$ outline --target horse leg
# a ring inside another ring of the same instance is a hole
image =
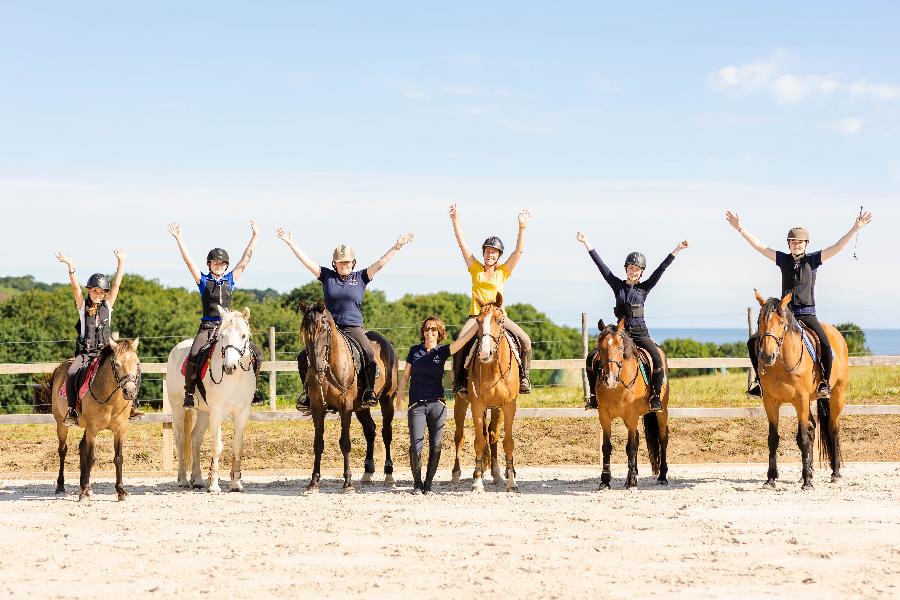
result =
[[[636,417],[632,422],[626,422],[628,430],[628,440],[626,445],[626,449],[628,468],[626,483],[625,487],[630,488],[637,487],[637,478],[638,472],[637,463],[637,459],[639,440],[639,435],[637,431]]]
[[[767,475],[767,480],[763,487],[775,488],[775,482],[778,478],[777,459],[777,451],[780,441],[778,430],[779,416],[779,408],[776,404],[765,403],[768,420],[768,437],[769,465]]]
[[[372,482],[372,477],[375,471],[374,464],[374,445],[376,434],[376,425],[371,415],[371,411],[367,409],[357,411],[356,415],[358,420],[362,426],[364,436],[366,443],[366,452],[364,464],[364,473],[360,481],[361,483],[368,484]]]
[[[123,488],[123,465],[124,461],[123,454],[124,436],[125,432],[121,430],[114,431],[114,462],[116,473],[116,480],[115,489],[117,493],[117,497],[118,501],[124,501],[129,493]]]
[[[488,429],[488,436],[490,453],[491,467],[491,472],[494,485],[500,485],[504,483],[503,478],[500,473],[498,457],[498,448],[500,417],[500,410],[494,407],[491,411],[491,420]],[[510,467],[507,459],[507,472]],[[504,410],[504,421],[506,415]],[[510,475],[506,473],[507,479]]]
[[[172,426],[175,451],[177,463],[177,478],[176,482],[179,487],[188,487],[188,483],[186,471],[186,462],[184,452],[184,444],[185,436],[184,419],[179,419],[173,415],[172,422]]]
[[[807,490],[813,489],[812,478],[812,454],[809,433],[810,420],[809,409],[809,402],[802,398],[797,410],[798,420],[797,443],[801,453],[802,465],[802,477],[803,483],[800,489]]]
[[[209,475],[207,485],[207,492],[214,493],[218,493],[222,491],[219,485],[219,463],[223,447],[221,427],[223,416],[219,407],[215,406],[212,410],[209,418],[210,422],[211,442],[211,458]]]
[[[827,425],[828,429],[828,437],[824,440],[828,445],[828,454],[832,471],[831,480],[833,483],[839,481],[842,477],[840,473],[841,460],[840,455],[840,428],[839,413],[833,411],[829,416]]]
[[[353,492],[354,490],[351,482],[350,457],[351,444],[350,439],[350,424],[352,412],[345,410],[341,414],[341,434],[339,443],[343,456],[344,467],[343,472],[344,481],[342,489],[342,492]]]
[[[612,446],[611,441],[611,419],[601,411],[600,414],[600,419],[602,430],[602,469],[601,480],[598,490],[610,489],[611,477],[611,467],[610,463]]]
[[[59,460],[59,471],[57,481],[57,486],[55,492],[57,494],[65,492],[64,480],[64,465],[68,447],[67,444],[67,439],[68,427],[57,421],[58,450]]]
[[[200,453],[204,434],[209,425],[209,413],[197,411],[194,420],[193,430],[191,433],[191,461],[192,465],[190,483],[191,487],[199,489],[207,487],[202,476],[200,458]]]
[[[452,478],[451,483],[458,484],[461,476],[460,453],[464,440],[464,430],[466,411],[468,405],[467,401],[457,394],[454,405],[454,420],[455,428],[454,439],[455,459],[452,474]]]
[[[306,488],[307,492],[319,492],[320,473],[321,457],[324,450],[324,408],[316,407],[313,411],[314,437],[314,465],[310,482]]]
[[[395,483],[393,476],[393,465],[391,453],[392,435],[392,422],[395,414],[393,398],[386,398],[381,401],[382,427],[382,437],[386,455],[384,464],[385,482],[385,486],[393,486]]]
[[[658,430],[659,440],[659,472],[657,480],[660,485],[668,485],[667,474],[668,469],[667,462],[667,448],[669,433],[667,421],[667,407],[662,411],[656,413],[656,415],[659,431]]]
[[[483,469],[483,458],[486,442],[484,432],[484,411],[480,407],[476,407],[473,403],[472,408],[472,415],[475,438],[474,442],[475,456],[475,468],[473,474],[473,480],[472,491],[478,493],[485,491],[482,479]]]
[[[86,429],[79,445],[80,457],[80,485],[79,502],[84,498],[89,498],[92,492],[90,486],[90,474],[94,461],[94,439],[97,433],[92,430]]]
[[[235,419],[232,447],[233,454],[231,472],[230,471],[231,480],[228,488],[230,492],[243,492],[244,488],[241,482],[241,461],[243,438],[244,433],[249,416],[249,404]]]
[[[507,492],[518,492],[519,490],[515,479],[516,475],[513,456],[514,454],[514,441],[512,433],[516,408],[514,404],[510,403],[503,411],[504,427],[504,440],[503,445],[505,453],[506,461]]]

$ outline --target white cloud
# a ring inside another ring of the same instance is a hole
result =
[[[746,65],[738,66],[729,65],[709,74],[706,80],[708,86],[718,91],[752,92],[767,84],[772,78],[777,69],[775,62],[757,62]]]
[[[849,117],[830,122],[824,124],[825,128],[838,133],[846,135],[857,135],[862,129],[864,125],[864,121],[857,117]]]
[[[403,80],[395,80],[386,82],[387,87],[398,91],[403,97],[413,100],[421,100],[429,98],[429,95],[423,86],[414,82]]]

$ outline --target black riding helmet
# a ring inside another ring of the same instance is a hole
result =
[[[110,284],[107,276],[101,273],[94,273],[89,277],[85,287],[92,288],[100,288],[109,291],[110,289]]]
[[[625,267],[631,264],[637,266],[642,269],[646,269],[646,260],[645,256],[641,253],[636,251],[628,254],[625,260]]]
[[[227,252],[223,249],[217,247],[210,250],[207,256],[207,264],[214,260],[221,261],[226,263],[230,263],[229,257]]]
[[[488,247],[493,248],[499,251],[500,255],[502,255],[504,251],[504,246],[502,242],[499,237],[495,236],[491,236],[484,241],[482,245],[482,251]]]

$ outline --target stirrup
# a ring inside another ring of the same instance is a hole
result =
[[[748,397],[761,398],[763,396],[760,384],[756,381],[745,393]]]
[[[299,412],[308,411],[310,407],[310,399],[308,395],[305,390],[298,396],[295,407]]]
[[[830,399],[831,393],[831,386],[826,382],[824,381],[819,384],[817,391],[817,399],[823,399],[827,400]]]
[[[79,416],[75,409],[76,408],[69,408],[65,418],[64,419],[63,424],[70,426],[78,426]]]
[[[132,402],[128,419],[131,420],[137,420],[143,418],[144,414],[143,412],[137,410],[134,403]]]
[[[520,378],[520,383],[519,394],[530,394],[532,390],[530,379],[528,375]]]
[[[194,398],[194,393],[192,392],[186,394],[184,399],[183,406],[184,410],[196,410]]]
[[[584,406],[585,410],[590,410],[598,408],[597,399],[595,394],[591,394],[588,400],[586,401]]]
[[[649,399],[650,412],[658,412],[662,411],[662,404],[659,395],[655,394]]]

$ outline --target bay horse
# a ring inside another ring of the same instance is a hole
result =
[[[331,314],[321,300],[311,305],[301,302],[300,309],[303,314],[301,329],[307,351],[309,366],[304,384],[310,399],[310,411],[314,426],[314,464],[310,482],[306,488],[308,492],[318,492],[321,475],[321,457],[324,450],[324,421],[327,410],[336,411],[340,417],[341,429],[339,445],[343,455],[343,492],[354,492],[349,462],[351,445],[349,427],[354,412],[362,426],[366,444],[363,483],[371,483],[374,470],[374,449],[376,426],[369,407],[361,405],[361,398],[364,387],[357,372],[348,337],[339,330]],[[398,359],[393,345],[382,335],[368,330],[365,334],[371,342],[379,372],[373,386],[382,413],[382,434],[386,455],[384,466],[385,485],[394,485],[391,450],[394,403],[398,382]]]
[[[455,439],[456,459],[454,467],[454,481],[458,481],[460,450],[464,439],[463,430],[467,403],[471,408],[475,438],[474,442],[475,458],[472,491],[477,493],[484,492],[483,473],[489,461],[495,483],[501,482],[496,448],[499,424],[498,409],[503,413],[504,439],[503,445],[506,459],[506,492],[518,492],[518,486],[515,479],[513,426],[520,383],[519,364],[512,347],[510,336],[504,327],[505,313],[502,307],[502,298],[498,293],[498,301],[483,305],[476,321],[480,331],[477,356],[473,357],[468,367],[469,372],[466,397],[457,396],[454,413],[456,428]],[[489,428],[485,422],[488,407],[493,410]]]
[[[617,326],[605,325],[602,319],[597,323],[600,330],[597,341],[598,351],[594,358],[594,368],[597,375],[595,392],[597,400],[599,421],[603,432],[602,450],[603,464],[599,490],[609,489],[611,480],[610,458],[612,449],[611,438],[611,424],[614,419],[621,418],[627,427],[628,435],[626,447],[628,470],[625,488],[637,487],[638,470],[637,459],[639,443],[638,421],[643,415],[643,424],[652,470],[660,485],[667,485],[667,447],[669,434],[668,419],[669,386],[668,377],[661,391],[662,411],[650,413],[649,400],[652,391],[640,371],[638,348],[624,328],[624,319],[620,319]],[[660,349],[663,361],[667,362],[665,353]]]
[[[181,370],[193,344],[193,339],[183,340],[171,350],[167,358],[166,385],[172,412],[174,440],[178,466],[177,483],[182,487],[206,488],[208,492],[217,493],[221,491],[219,483],[219,461],[223,450],[222,423],[227,416],[232,416],[234,420],[232,447],[233,454],[228,491],[242,492],[244,488],[241,479],[241,460],[243,437],[256,387],[254,360],[258,360],[251,348],[250,310],[245,307],[242,313],[218,307],[222,319],[215,334],[215,341],[209,356],[208,368],[197,367],[196,373],[199,379],[195,395],[196,411],[184,410],[184,376]],[[204,483],[201,472],[200,452],[204,434],[207,428],[211,428],[212,448],[208,481]],[[185,476],[189,468],[191,472],[190,480]],[[205,394],[201,393],[201,383]]]
[[[128,494],[123,485],[123,446],[128,427],[131,405],[136,399],[140,388],[141,370],[137,350],[140,338],[119,340],[111,339],[99,354],[99,362],[95,376],[88,379],[87,390],[81,401],[81,408],[79,412],[79,426],[84,428],[84,434],[79,445],[80,471],[80,484],[79,501],[91,496],[90,472],[95,461],[95,439],[98,432],[109,429],[113,434],[116,477],[115,488],[119,502],[125,500]],[[56,367],[51,377],[51,401],[58,441],[59,468],[56,493],[64,493],[64,464],[67,451],[67,437],[69,426],[63,423],[68,411],[68,401],[59,394],[65,386],[69,360]]]
[[[764,299],[758,290],[754,290],[755,296],[761,307],[758,319],[757,348],[759,359],[759,379],[763,394],[763,402],[769,423],[768,434],[769,466],[765,486],[773,489],[778,475],[776,453],[779,443],[779,406],[789,403],[794,406],[798,420],[797,443],[801,453],[802,465],[802,490],[813,489],[812,479],[813,469],[812,448],[815,438],[816,420],[811,414],[811,403],[816,399],[820,431],[820,460],[828,459],[832,470],[832,482],[839,481],[841,461],[839,417],[844,405],[844,395],[848,380],[848,348],[843,336],[831,324],[821,323],[833,349],[834,357],[830,383],[832,392],[829,399],[817,399],[817,389],[822,377],[821,370],[806,348],[801,327],[790,308],[791,292],[781,299],[775,298]]]

